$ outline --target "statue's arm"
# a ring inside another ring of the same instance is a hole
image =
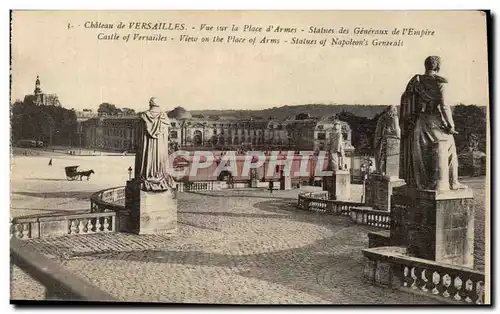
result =
[[[447,104],[444,96],[445,94],[445,90],[444,83],[438,83],[440,94],[439,108],[443,119],[446,124],[446,126],[451,134],[456,134],[454,121],[452,115],[451,107]]]
[[[414,125],[416,120],[416,114],[413,101],[415,85],[419,82],[419,76],[415,75],[408,83],[405,91],[401,97],[399,117],[399,122],[400,128],[403,133],[403,137],[409,136],[413,130]]]
[[[398,116],[394,116],[392,120],[393,124],[393,128],[395,132],[395,134],[397,138],[401,138],[401,131],[399,123],[399,119]]]
[[[376,128],[374,136],[374,148],[377,149],[378,149],[381,140],[382,134],[382,127],[381,122],[383,118],[383,116],[381,116],[377,122]],[[385,113],[384,114],[385,116]]]

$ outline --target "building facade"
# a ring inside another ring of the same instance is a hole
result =
[[[334,120],[309,118],[303,119],[270,120],[256,119],[239,120],[232,117],[222,117],[216,119],[193,118],[190,113],[181,107],[178,107],[168,113],[170,127],[169,134],[171,141],[177,148],[185,150],[300,150],[317,151],[326,149],[330,134],[334,124]],[[108,117],[90,118],[82,122],[82,132],[84,139],[84,145],[89,149],[97,149],[134,152],[135,143],[135,130],[139,121],[136,116]],[[351,129],[346,122],[341,121],[345,144],[346,154],[351,155],[354,149],[351,144]]]

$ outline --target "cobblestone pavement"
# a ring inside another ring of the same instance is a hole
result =
[[[179,199],[178,233],[174,236],[140,236],[120,234],[101,234],[67,237],[54,240],[40,239],[31,241],[38,250],[56,259],[65,267],[81,278],[110,293],[120,300],[150,302],[281,304],[323,303],[344,304],[406,304],[437,303],[434,299],[373,286],[365,282],[362,273],[363,261],[361,251],[368,243],[367,232],[374,229],[367,226],[353,225],[349,218],[296,210],[296,191],[277,191],[271,195],[265,190],[248,189],[193,193],[181,193]],[[32,281],[18,270],[14,269],[13,299],[38,299],[43,297],[43,288]]]

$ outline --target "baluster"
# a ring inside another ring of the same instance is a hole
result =
[[[92,219],[88,219],[87,224],[88,233],[93,233],[95,232],[94,229],[95,226],[93,220],[94,222],[95,218],[90,218]]]
[[[477,299],[475,303],[478,304],[483,304],[484,285],[484,284],[482,281],[480,281],[476,283],[476,289]]]
[[[416,267],[412,267],[411,272],[411,277],[413,280],[411,287],[413,289],[418,289],[417,282],[418,277],[417,276],[415,272],[416,272]]]
[[[470,278],[465,282],[465,289],[467,294],[467,298],[466,296],[465,300],[467,303],[471,303],[473,302],[471,298],[473,287],[473,283]]]
[[[410,269],[406,266],[405,265],[403,273],[404,275],[404,279],[403,286],[406,287],[408,286],[409,270]]]
[[[440,292],[437,288],[440,282],[440,276],[438,272],[434,271],[432,278],[432,281],[434,285],[434,288],[432,290],[432,294],[438,295]]]
[[[77,224],[77,220],[71,220],[69,233],[72,234],[74,234],[78,232]]]
[[[454,286],[456,290],[456,295],[455,293],[454,298],[456,301],[460,301],[462,299],[460,295],[461,290],[463,282],[462,282],[461,278],[457,275],[457,276],[454,281]]]
[[[89,219],[82,219],[81,224],[82,228],[81,226],[80,232],[81,231],[84,233],[88,233],[88,223]]]
[[[450,288],[451,282],[451,277],[447,274],[445,274],[442,279],[442,283],[445,288],[445,289],[442,295],[446,298],[448,298],[450,295],[448,291],[449,286]]]
[[[96,232],[100,232],[101,231],[103,226],[101,220],[103,218],[99,217],[96,220]]]
[[[83,222],[83,221],[79,219],[76,221],[78,222],[77,227],[77,232],[78,234],[83,233],[83,227],[84,229]]]
[[[109,231],[110,224],[109,219],[110,219],[109,217],[105,217],[104,220],[104,231]]]
[[[22,224],[16,224],[15,227],[15,234],[17,238],[21,238],[23,237]]]
[[[26,223],[24,224],[23,225],[23,231],[22,229],[23,238],[30,238],[30,223]]]
[[[423,269],[421,273],[421,278],[424,283],[421,288],[422,291],[427,292],[428,292],[428,290],[427,285],[429,280],[427,278],[426,273],[426,269]]]

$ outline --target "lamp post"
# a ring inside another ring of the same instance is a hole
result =
[[[132,168],[133,167],[129,166],[128,171],[129,176],[129,180],[131,180],[132,172]]]
[[[366,199],[366,182],[371,171],[372,161],[368,158],[366,158],[363,163],[361,167],[362,176],[363,182],[363,186],[362,203],[364,203]]]
[[[367,175],[366,172],[366,165],[364,162],[361,166],[361,172],[363,183],[363,190],[361,198],[361,202],[363,203],[365,202],[366,184]]]

